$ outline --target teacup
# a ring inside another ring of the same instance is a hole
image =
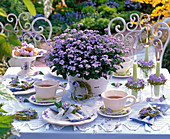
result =
[[[118,69],[116,72],[116,73],[121,75],[125,75],[126,73],[130,68],[133,64],[133,60],[131,60],[131,59],[127,57],[123,57],[123,59],[126,61],[122,63],[123,68]]]
[[[65,94],[65,89],[63,87],[59,87],[59,83],[57,81],[47,80],[42,80],[44,81],[39,81],[34,83],[34,87],[36,92],[36,97],[40,99],[52,99],[56,98],[61,97]],[[59,89],[63,90],[62,94],[58,95],[56,95],[56,91]]]
[[[107,90],[109,91],[104,91],[101,95],[104,102],[104,104],[106,108],[110,108],[113,112],[119,112],[124,108],[126,108],[132,106],[136,101],[136,97],[131,95],[129,95],[125,92],[120,90]],[[126,105],[127,100],[128,98],[132,98],[134,100],[131,103]]]

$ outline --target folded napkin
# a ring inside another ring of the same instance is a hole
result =
[[[31,84],[31,86],[27,89],[26,90],[33,88],[34,87],[33,84],[35,82],[43,80],[41,79],[36,78],[28,77],[24,79],[26,80],[25,81],[29,84]],[[22,86],[22,83],[19,83],[17,86],[7,85],[7,89],[8,88],[13,92],[19,91],[23,91],[26,89],[24,89],[20,86]],[[21,82],[21,81],[20,80],[20,82]]]
[[[38,98],[35,94],[35,100],[37,103],[41,103],[39,102],[44,103],[52,103],[56,102],[56,98],[44,99]]]
[[[153,118],[150,119],[150,117],[142,119],[141,118],[137,118],[131,117],[130,119],[138,123],[145,124],[146,124],[150,126],[152,125],[151,121],[149,121]]]
[[[162,114],[164,114],[165,115],[167,110],[170,108],[170,105],[169,104],[155,103],[150,103],[151,106],[157,105],[155,106],[160,107]]]
[[[156,116],[162,116],[166,114],[166,112],[170,107],[170,105],[169,104],[155,103],[148,103],[150,104],[153,110],[153,113],[157,111],[159,111],[159,114]],[[154,117],[148,116],[139,115],[139,117],[138,118],[134,117],[130,117],[130,119],[136,122],[149,125],[150,127],[152,125],[152,121]],[[160,109],[158,110],[159,109],[155,109],[152,107],[156,106],[156,107]]]
[[[77,122],[85,120],[90,119],[92,115],[87,111],[83,109],[84,110],[78,110],[76,113],[72,113],[76,107],[74,106],[73,106],[69,107],[69,109],[64,113],[64,117],[69,119],[69,121],[73,122]],[[58,113],[58,114],[61,119],[60,115],[61,116],[60,114],[61,112],[61,108],[57,108],[56,106],[50,106],[49,108],[53,111]],[[63,117],[62,118],[63,120]]]
[[[21,85],[19,85],[14,87],[9,85],[6,87],[9,89],[13,92],[19,91],[23,91],[25,89],[21,88]],[[28,89],[30,89],[34,87],[32,84]]]

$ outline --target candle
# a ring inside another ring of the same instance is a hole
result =
[[[146,43],[148,43],[148,26],[146,29],[147,32]]]
[[[149,59],[149,45],[145,45],[145,61],[147,61],[148,63]]]
[[[137,66],[136,59],[137,59],[135,54],[134,58],[133,69],[133,80],[134,82],[137,81]]]
[[[156,77],[160,77],[160,66],[159,55],[159,51],[157,55],[156,70]]]

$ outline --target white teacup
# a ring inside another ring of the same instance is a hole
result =
[[[129,70],[127,69],[131,69],[130,68],[133,64],[133,60],[131,60],[131,59],[127,57],[124,57],[122,58],[126,61],[122,63],[123,68],[118,69],[116,72],[118,74],[123,74],[121,75],[127,74],[125,73]]]
[[[39,81],[34,83],[34,87],[36,92],[36,97],[42,99],[51,99],[61,97],[65,94],[65,89],[63,87],[59,87],[59,83],[57,81],[47,80],[42,80],[44,81]],[[56,95],[56,91],[59,89],[63,90],[62,94],[58,95]]]
[[[101,95],[103,99],[105,107],[108,108],[112,109],[113,112],[119,112],[124,108],[126,108],[132,106],[136,101],[136,97],[131,95],[129,95],[125,92],[120,90],[110,90],[103,92]],[[132,98],[134,100],[131,103],[126,105],[126,102],[128,98]]]

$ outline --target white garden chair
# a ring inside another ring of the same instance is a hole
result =
[[[38,17],[32,21],[30,20],[31,18],[29,13],[23,12],[25,13],[20,13],[18,16],[12,13],[7,15],[7,19],[6,17],[7,22],[4,26],[2,23],[3,22],[0,22],[0,26],[2,29],[1,28],[0,33],[4,33],[6,31],[3,28],[7,25],[11,24],[15,25],[13,27],[14,30],[17,34],[17,36],[21,42],[28,41],[29,44],[31,42],[35,47],[39,47],[39,44],[44,41],[45,47],[44,49],[48,50],[48,45],[47,40],[51,38],[52,32],[52,25],[50,21],[47,18],[43,17]],[[48,36],[46,37],[45,38],[44,32],[47,26],[46,27],[40,26],[39,25],[36,29],[35,26],[38,21],[42,21],[43,19],[49,26]],[[15,58],[11,58],[9,62],[10,66],[21,66],[23,64],[22,61],[19,61]]]
[[[109,23],[108,28],[108,33],[109,35],[113,35],[115,37],[119,40],[123,42],[124,42],[125,46],[129,48],[130,50],[130,57],[134,55],[135,53],[137,56],[137,60],[143,58],[144,56],[144,47],[147,43],[150,44],[149,51],[151,52],[149,53],[150,59],[151,59],[155,61],[156,60],[155,55],[156,54],[155,51],[157,52],[158,51],[153,48],[161,48],[161,53],[160,58],[161,64],[162,66],[162,61],[164,53],[169,41],[170,37],[170,29],[168,25],[164,22],[157,22],[151,26],[149,22],[149,15],[145,14],[143,14],[140,18],[138,14],[134,13],[130,15],[130,21],[132,22],[127,22],[121,17],[116,17],[112,19]],[[120,25],[116,25],[115,28],[116,33],[111,33],[111,29],[112,23],[116,20],[120,20],[123,24],[123,29],[120,29]],[[163,40],[161,39],[166,30],[167,36],[165,40]],[[150,32],[152,36],[152,39],[148,37]],[[142,19],[144,20],[144,24],[142,24]],[[148,39],[148,43],[147,41]]]

